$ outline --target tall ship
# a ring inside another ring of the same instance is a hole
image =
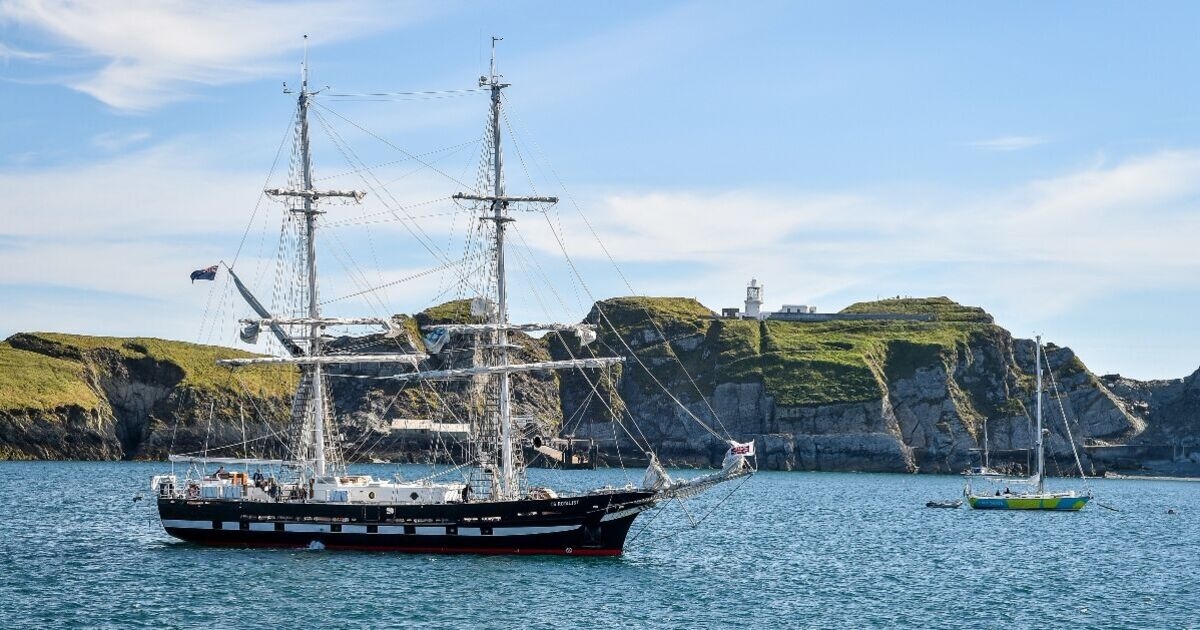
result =
[[[985,446],[983,466],[974,468],[967,474],[964,493],[971,508],[985,510],[1028,510],[1077,511],[1082,509],[1091,498],[1091,494],[1084,494],[1074,490],[1051,492],[1045,488],[1045,440],[1050,431],[1043,426],[1043,364],[1044,354],[1040,335],[1035,339],[1036,385],[1036,431],[1034,436],[1035,468],[1032,475],[1026,478],[1014,478],[988,468]],[[1086,478],[1067,425],[1068,436],[1081,480]]]
[[[486,289],[470,301],[477,322],[426,326],[425,352],[353,352],[333,345],[325,330],[330,327],[369,327],[392,339],[409,333],[392,317],[325,317],[318,291],[317,239],[325,203],[361,203],[366,193],[350,190],[319,190],[314,184],[309,117],[319,91],[310,90],[306,61],[297,95],[294,158],[287,188],[270,188],[264,193],[284,203],[299,235],[295,290],[306,308],[297,313],[271,314],[229,266],[228,273],[255,316],[241,320],[246,341],[268,332],[283,355],[232,359],[219,362],[235,371],[252,365],[281,364],[299,372],[281,457],[219,457],[204,453],[171,455],[172,471],[151,480],[163,529],[174,538],[207,545],[300,547],[317,545],[329,549],[361,549],[432,553],[620,555],[637,516],[675,499],[687,499],[719,484],[754,473],[754,443],[741,444],[725,436],[729,447],[720,470],[686,479],[672,479],[652,451],[640,482],[573,492],[530,485],[522,450],[532,440],[544,447],[514,412],[515,374],[571,370],[593,375],[619,364],[623,358],[575,354],[566,359],[532,362],[517,361],[513,332],[555,334],[582,344],[596,339],[598,324],[526,324],[510,322],[505,237],[518,208],[557,203],[556,197],[509,195],[504,184],[502,91],[509,86],[496,71],[494,38],[490,75],[480,77],[478,90],[490,96],[484,167],[475,190],[453,193],[452,199],[474,211],[486,249]],[[437,383],[467,380],[479,384],[485,402],[470,416],[464,460],[418,480],[349,473],[328,383],[350,366],[374,365],[380,369],[369,378],[405,383]],[[429,358],[446,339],[467,338],[480,350],[470,366],[429,369]],[[215,269],[201,270],[210,280]]]

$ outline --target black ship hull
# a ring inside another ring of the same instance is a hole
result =
[[[656,496],[651,491],[628,490],[550,499],[475,502],[429,505],[356,504],[307,502],[262,502],[227,500],[202,500],[159,497],[158,506],[163,527],[172,537],[207,545],[258,547],[304,547],[318,545],[328,549],[381,550],[420,553],[539,554],[602,556],[621,555],[627,534],[638,514],[654,506]]]

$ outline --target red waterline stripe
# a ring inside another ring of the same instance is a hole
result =
[[[392,551],[415,553],[450,554],[471,553],[485,555],[562,555],[589,556],[621,556],[624,550],[600,549],[573,549],[569,551],[563,549],[541,548],[463,548],[386,546],[376,545],[339,545],[323,544],[324,548],[331,550]],[[193,541],[199,544],[209,546],[269,548],[283,548],[304,549],[309,546],[284,543],[256,543],[229,541]]]

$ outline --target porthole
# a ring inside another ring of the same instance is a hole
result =
[[[374,499],[376,498],[376,493],[373,491],[372,491],[368,493],[368,498],[373,500]]]
[[[420,495],[416,492],[412,492],[410,495],[410,499],[414,501],[418,499]]]

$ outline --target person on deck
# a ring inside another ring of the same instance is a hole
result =
[[[214,480],[215,479],[220,479],[225,473],[223,465],[221,465],[213,475]]]
[[[260,470],[256,469],[256,470],[252,477],[255,487],[262,488],[264,477]]]

